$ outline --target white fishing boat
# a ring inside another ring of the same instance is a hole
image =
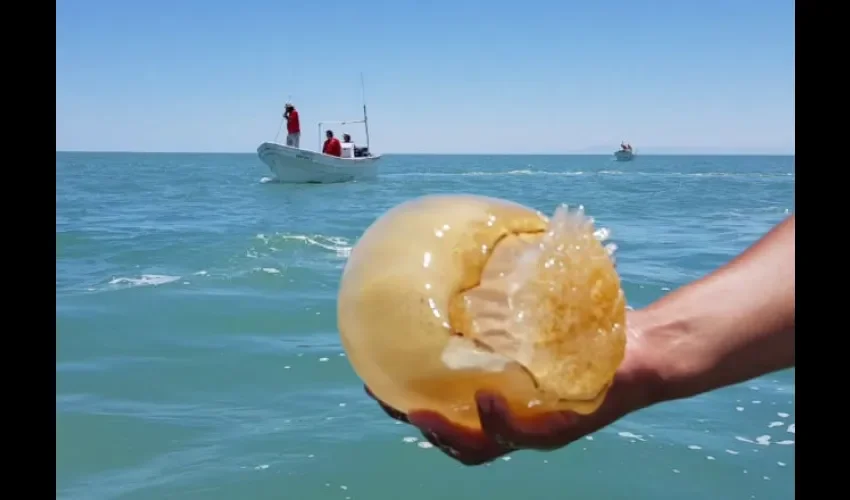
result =
[[[336,183],[377,178],[379,162],[382,156],[344,157],[329,156],[323,153],[290,147],[276,142],[265,142],[258,147],[257,152],[261,161],[268,166],[277,181],[283,183]]]
[[[286,146],[275,141],[262,143],[257,150],[260,160],[268,166],[277,181],[283,183],[337,183],[373,179],[377,177],[381,156],[371,154],[367,112],[364,91],[363,108],[363,118],[358,120],[336,121],[324,121],[318,123],[319,142],[317,151],[313,151]],[[340,157],[322,154],[323,133],[327,124],[347,125],[360,123],[364,124],[366,144],[364,148],[352,148],[344,146]]]

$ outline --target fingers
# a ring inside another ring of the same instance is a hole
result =
[[[484,433],[492,438],[495,442],[508,449],[519,449],[524,448],[542,450],[553,450],[564,446],[576,438],[575,425],[578,420],[577,415],[567,412],[554,412],[521,419],[513,416],[504,398],[495,394],[481,392],[476,397],[481,425]]]
[[[410,423],[420,429],[424,437],[433,445],[449,456],[466,465],[480,465],[491,461],[511,451],[501,446],[482,432],[459,426],[438,413],[429,411],[417,411],[410,414]]]
[[[567,412],[548,413],[532,417],[519,418],[513,415],[504,398],[496,394],[481,392],[476,396],[481,430],[466,428],[433,411],[416,411],[406,415],[380,401],[369,388],[364,386],[365,392],[376,401],[387,415],[394,419],[417,427],[430,443],[452,458],[466,465],[480,465],[519,449],[553,450],[565,446],[582,435],[581,426],[577,415]]]

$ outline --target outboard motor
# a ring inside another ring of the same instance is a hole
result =
[[[357,157],[369,157],[372,155],[369,151],[368,147],[355,147],[354,150],[354,156]]]

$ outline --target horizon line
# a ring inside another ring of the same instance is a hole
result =
[[[403,156],[407,155],[412,156],[606,156],[613,155],[613,153],[594,152],[547,152],[513,153],[471,152],[384,152],[380,156],[394,155]],[[207,154],[211,155],[256,154],[256,152],[248,151],[145,151],[119,150],[109,150],[57,149],[55,153],[138,154]],[[640,156],[795,156],[795,152],[687,152],[652,152],[635,155]]]

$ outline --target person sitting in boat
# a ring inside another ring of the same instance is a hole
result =
[[[285,110],[283,116],[287,123],[287,129],[286,146],[295,148],[299,148],[300,144],[300,124],[299,115],[297,111],[291,103],[285,103]]]
[[[341,147],[341,158],[354,158],[356,155],[356,148],[354,144],[351,139],[350,135],[344,132]]]
[[[328,155],[333,156],[340,157],[342,153],[342,148],[339,140],[335,138],[333,132],[330,130],[326,130],[326,140],[324,143],[322,153]]]
[[[345,151],[346,145],[350,143],[352,147],[353,151],[353,157],[355,158],[370,157],[371,155],[367,147],[358,147],[352,142],[350,134],[343,134],[343,141],[342,145],[343,149],[343,157],[346,157]]]

